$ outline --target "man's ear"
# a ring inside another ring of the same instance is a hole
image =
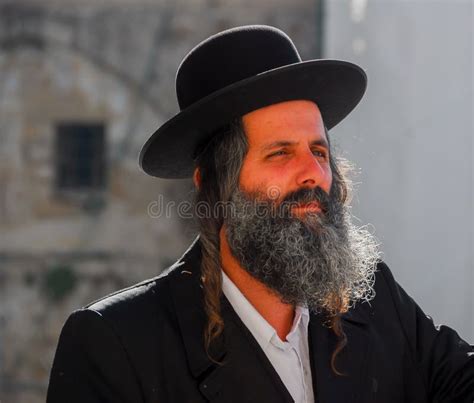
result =
[[[196,188],[199,189],[201,184],[201,175],[199,167],[196,167],[193,174],[193,181]]]

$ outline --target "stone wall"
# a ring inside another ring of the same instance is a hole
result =
[[[60,330],[69,313],[90,301],[115,290],[156,275],[182,253],[195,234],[190,222],[180,219],[175,215],[153,219],[148,213],[148,206],[159,197],[176,201],[192,197],[190,181],[168,181],[147,177],[138,169],[137,158],[140,147],[152,131],[177,111],[174,90],[174,79],[177,66],[184,55],[201,40],[220,30],[243,24],[261,23],[279,26],[292,36],[303,58],[314,58],[316,46],[316,1],[250,0],[134,1],[103,0],[99,1],[3,1],[0,5],[0,379],[0,401],[17,403],[44,401],[50,368]],[[54,139],[56,124],[66,122],[103,122],[106,128],[107,150],[107,185],[99,196],[81,192],[64,193],[55,188]]]

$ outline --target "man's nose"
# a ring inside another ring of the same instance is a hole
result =
[[[326,176],[326,172],[323,168],[321,164],[311,150],[309,150],[300,156],[298,163],[298,170],[296,178],[297,185],[300,187],[311,187],[320,186],[325,183]]]

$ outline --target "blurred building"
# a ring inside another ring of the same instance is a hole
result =
[[[281,27],[293,37],[303,58],[316,58],[319,44],[316,33],[317,1],[250,0],[134,1],[17,1],[0,2],[0,395],[1,402],[44,402],[48,376],[60,329],[68,314],[86,303],[112,291],[156,275],[179,256],[194,236],[193,223],[178,218],[175,208],[168,217],[154,218],[150,206],[159,202],[188,200],[192,197],[190,180],[172,181],[149,178],[138,169],[137,158],[140,147],[157,126],[177,112],[174,90],[174,75],[181,59],[199,41],[220,30],[243,24],[264,23]]]

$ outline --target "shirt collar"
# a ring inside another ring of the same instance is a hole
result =
[[[222,289],[224,294],[246,327],[250,330],[260,346],[265,347],[276,337],[280,340],[275,330],[252,305],[222,269]],[[309,319],[309,313],[307,308],[302,306],[297,306],[295,310],[295,315],[292,327],[287,337],[288,342],[302,334],[298,331],[300,324],[307,330]]]

